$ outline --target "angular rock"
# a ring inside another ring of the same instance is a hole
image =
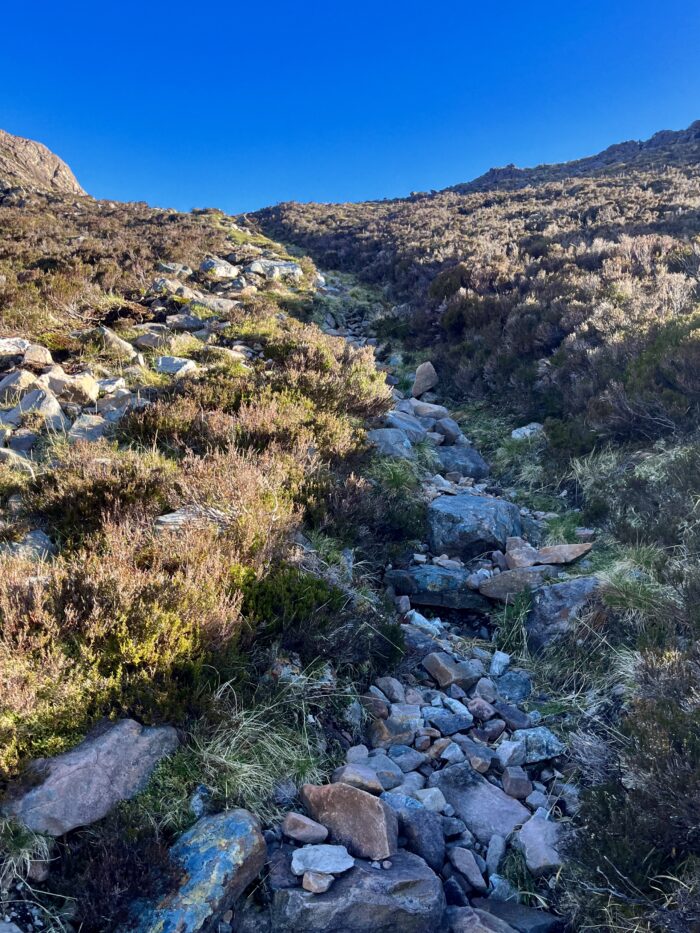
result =
[[[450,933],[517,933],[515,928],[493,916],[466,906],[454,906],[448,908],[447,914]]]
[[[487,899],[478,898],[473,901],[473,905],[478,913],[485,912],[507,923],[519,933],[559,933],[564,927],[562,920],[549,912],[525,906],[514,901],[505,901],[496,899],[492,896]]]
[[[487,845],[491,837],[496,834],[506,837],[530,818],[530,811],[519,802],[505,794],[501,789],[490,783],[474,770],[469,763],[452,766],[432,774],[428,782],[430,787],[438,787],[443,793],[448,803],[452,805],[457,815],[464,821],[468,828],[482,844]]]
[[[442,818],[439,813],[420,807],[418,808],[404,808],[398,811],[400,834],[406,841],[405,846],[407,850],[423,858],[433,871],[440,872],[445,859],[445,841],[442,826]]]
[[[575,618],[582,609],[595,595],[600,585],[597,576],[583,576],[544,587],[534,594],[532,605],[527,617],[525,625],[529,644],[532,649],[539,650],[566,635],[571,629]]]
[[[528,869],[536,878],[554,872],[561,866],[563,861],[557,847],[561,840],[561,824],[549,819],[546,810],[541,808],[536,811],[530,819],[516,835],[516,844],[523,852]]]
[[[37,529],[28,533],[18,541],[0,544],[0,553],[6,553],[29,560],[41,561],[49,558],[57,553],[57,548],[50,539],[43,531]]]
[[[477,683],[483,672],[483,666],[480,662],[471,660],[457,662],[448,653],[439,651],[432,653],[423,658],[421,664],[436,681],[441,688],[456,685],[467,691]]]
[[[170,375],[181,376],[185,374],[197,370],[197,365],[193,360],[171,356],[162,356],[157,358],[154,363],[154,367],[157,372]]]
[[[528,797],[534,787],[522,767],[513,765],[505,768],[502,777],[503,790],[510,796],[522,800]]]
[[[220,258],[214,256],[205,258],[200,265],[200,271],[206,273],[213,278],[220,279],[236,279],[240,274],[240,268]]]
[[[13,405],[28,393],[37,387],[37,380],[35,376],[25,370],[15,370],[3,378],[0,382],[0,403]]]
[[[503,602],[509,602],[516,596],[526,591],[538,588],[549,579],[557,575],[558,569],[548,566],[529,566],[514,569],[495,574],[482,582],[479,587],[479,592],[486,597]]]
[[[422,859],[408,852],[400,852],[391,859],[391,869],[378,871],[365,862],[357,862],[354,868],[336,879],[331,889],[323,895],[312,895],[298,888],[284,889],[275,893],[271,909],[271,930],[287,933],[390,933],[441,933],[445,902],[441,881]]]
[[[531,764],[557,757],[566,751],[566,746],[547,727],[540,726],[521,730],[516,730],[512,735],[512,740],[518,744],[522,743],[524,750],[524,763]]]
[[[437,451],[437,456],[444,472],[456,472],[475,479],[481,479],[487,476],[489,472],[488,464],[474,448],[468,445],[460,446],[441,446]]]
[[[396,428],[379,428],[367,432],[367,440],[370,445],[376,448],[379,454],[383,456],[405,459],[411,459],[413,455],[412,444],[404,431]]]
[[[439,378],[432,363],[427,361],[420,364],[417,368],[414,383],[412,389],[412,397],[418,398],[438,384]]]
[[[303,889],[313,894],[322,894],[329,890],[335,879],[333,875],[315,871],[306,871],[303,876],[302,885]]]
[[[314,844],[304,846],[295,850],[292,857],[291,870],[297,876],[302,876],[308,871],[322,872],[328,874],[341,874],[354,867],[354,860],[343,845]]]
[[[377,775],[371,768],[366,765],[360,764],[347,764],[336,769],[332,775],[332,782],[347,784],[373,794],[381,794],[385,789]],[[397,784],[402,782],[398,779]]]
[[[59,432],[69,428],[70,422],[63,412],[56,398],[50,391],[42,389],[34,389],[23,396],[11,411],[0,412],[0,424],[5,424],[10,426],[17,427],[21,424],[25,416],[30,413],[41,418],[46,428],[52,431]]]
[[[449,411],[443,406],[426,402],[412,398],[408,400],[412,413],[419,417],[431,418],[437,420],[442,418],[449,417]]]
[[[514,670],[508,671],[496,680],[498,692],[505,699],[513,703],[518,703],[523,701],[529,697],[532,691],[532,681],[529,673],[515,668]]]
[[[78,417],[69,430],[67,435],[69,443],[88,442],[94,442],[105,436],[110,427],[110,423],[100,415],[83,414]]]
[[[581,543],[577,544],[563,544],[552,546],[540,547],[537,552],[537,563],[542,564],[569,564],[579,559],[589,553],[593,547],[593,543]]]
[[[257,818],[246,810],[234,809],[216,815],[204,817],[180,837],[170,851],[171,860],[182,873],[178,887],[140,914],[136,928],[137,933],[179,933],[183,931],[198,931],[204,928],[217,929],[217,924],[264,867],[266,859],[266,847]]]
[[[487,891],[488,887],[476,862],[473,852],[471,850],[458,846],[456,846],[449,850],[449,859],[454,868],[465,878],[471,888],[476,891],[483,893]]]
[[[328,837],[328,831],[326,827],[302,814],[291,812],[287,812],[281,826],[284,835],[297,842],[308,844],[319,844],[325,842]]]
[[[533,438],[544,433],[544,427],[541,423],[535,422],[531,422],[531,423],[511,431],[511,438],[515,440],[524,440]]]
[[[434,425],[434,431],[440,434],[444,437],[446,444],[454,444],[462,434],[459,424],[452,418],[440,418]]]
[[[385,427],[401,430],[413,444],[419,443],[425,439],[427,432],[423,426],[417,418],[409,414],[398,411],[394,411],[388,413],[385,419]]]
[[[128,718],[96,730],[71,751],[49,759],[38,759],[29,766],[34,786],[14,785],[1,809],[34,831],[54,836],[60,836],[79,826],[86,826],[102,818],[120,801],[129,799],[143,789],[154,767],[161,759],[175,750],[179,743],[176,730],[169,726],[145,727]]]
[[[467,493],[454,496],[441,496],[433,500],[428,507],[429,541],[432,552],[456,554],[467,560],[485,552],[504,547],[506,538],[520,532],[521,522],[519,510],[515,505],[503,500]]]
[[[301,789],[301,797],[306,808],[314,819],[326,826],[335,840],[348,848],[349,852],[357,857],[381,860],[393,856],[397,850],[398,824],[396,813],[381,799],[347,784],[334,784],[319,786],[305,784]]]
[[[433,564],[426,564],[403,570],[388,570],[385,575],[385,583],[393,587],[397,594],[409,596],[413,604],[488,612],[489,604],[485,598],[472,590],[468,584],[469,573],[464,569],[449,569]]]

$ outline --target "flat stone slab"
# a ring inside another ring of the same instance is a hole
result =
[[[328,828],[332,838],[337,842],[346,846],[350,853],[357,857],[380,860],[389,858],[397,852],[398,823],[395,811],[380,799],[364,791],[347,784],[338,783],[321,786],[304,784],[299,795],[312,818]]]
[[[506,602],[512,599],[519,594],[536,589],[548,580],[556,576],[559,572],[557,568],[548,566],[530,566],[513,569],[496,574],[483,581],[479,586],[479,592],[490,599]]]
[[[3,812],[13,817],[33,831],[59,837],[77,827],[89,825],[104,817],[120,801],[129,799],[142,790],[156,764],[177,748],[179,741],[176,730],[170,726],[145,727],[133,720],[125,719],[95,731],[71,751],[50,759],[39,759],[30,764],[29,773],[36,784],[26,789],[20,783],[12,787],[2,807]]]
[[[354,860],[343,845],[317,844],[315,845],[307,845],[294,851],[291,866],[292,872],[297,876],[303,876],[308,870],[328,874],[341,874],[354,867]]]
[[[440,789],[448,803],[452,805],[458,817],[462,819],[470,830],[482,844],[486,845],[494,834],[507,838],[514,830],[528,821],[531,815],[529,810],[518,801],[508,796],[498,787],[490,783],[473,769],[468,763],[453,765],[431,775],[428,782],[430,787],[436,787]]]

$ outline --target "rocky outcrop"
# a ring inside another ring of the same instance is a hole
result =
[[[86,195],[84,191],[67,165],[44,145],[0,130],[0,189],[22,187],[68,195]]]
[[[40,759],[31,764],[29,771],[34,786],[13,786],[2,806],[2,811],[34,831],[58,837],[77,827],[89,825],[102,818],[120,801],[130,799],[144,787],[154,767],[161,759],[175,750],[179,743],[176,731],[169,726],[145,727],[133,720],[127,719],[98,729],[75,748],[51,759]]]

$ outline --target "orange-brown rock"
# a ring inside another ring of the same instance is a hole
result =
[[[389,858],[397,852],[398,824],[396,813],[380,799],[364,791],[343,782],[321,786],[306,784],[301,789],[301,798],[311,817],[327,827],[335,841],[346,846],[350,853],[356,857],[377,860]]]

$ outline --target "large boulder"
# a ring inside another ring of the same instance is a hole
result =
[[[434,499],[428,507],[429,543],[433,553],[446,553],[470,559],[489,550],[502,549],[508,537],[520,534],[522,527],[519,510],[514,504],[501,499],[476,495],[468,492],[460,495],[445,495]]]
[[[447,801],[454,809],[458,817],[462,819],[470,830],[483,845],[487,845],[494,834],[506,837],[530,818],[530,811],[518,801],[508,796],[498,787],[490,783],[471,767],[469,762],[448,767],[431,775],[428,782],[429,786],[439,788]]]
[[[541,588],[534,595],[532,605],[527,617],[525,625],[529,644],[532,649],[539,650],[566,635],[571,629],[576,616],[595,595],[600,585],[597,576],[583,576]]]
[[[436,933],[445,929],[442,925],[445,903],[442,883],[421,857],[403,851],[393,856],[389,869],[373,868],[366,862],[357,860],[354,868],[338,878],[327,893],[315,895],[296,887],[275,891],[271,909],[271,930],[289,933]]]
[[[104,817],[119,802],[130,798],[143,789],[154,767],[161,759],[175,750],[179,743],[176,730],[169,726],[145,727],[133,720],[127,719],[97,729],[75,748],[54,758],[37,760],[30,765],[29,776],[33,784],[27,787],[20,785],[13,787],[2,806],[2,811],[37,832],[60,836],[79,826],[86,826]]]
[[[384,456],[406,459],[411,459],[413,455],[411,442],[405,432],[398,428],[379,428],[367,432],[367,440],[370,445],[377,449],[378,453]]]
[[[481,479],[487,476],[489,472],[489,466],[476,449],[466,444],[460,445],[441,446],[436,451],[443,472],[456,472],[475,479]]]
[[[385,584],[393,586],[397,595],[408,595],[414,604],[460,609],[471,609],[484,612],[489,611],[489,602],[467,586],[468,571],[461,569],[444,568],[434,564],[417,565],[407,570],[389,570],[385,575]]]
[[[387,859],[397,852],[398,828],[397,814],[385,802],[368,793],[343,782],[321,786],[306,784],[301,788],[301,798],[313,819],[327,827],[334,841],[346,846],[350,853],[359,858]]]
[[[216,924],[260,873],[266,862],[266,847],[257,818],[246,810],[236,809],[201,819],[175,843],[170,853],[171,860],[181,875],[178,887],[141,913],[136,928],[137,933],[181,933],[205,929],[217,929]]]

